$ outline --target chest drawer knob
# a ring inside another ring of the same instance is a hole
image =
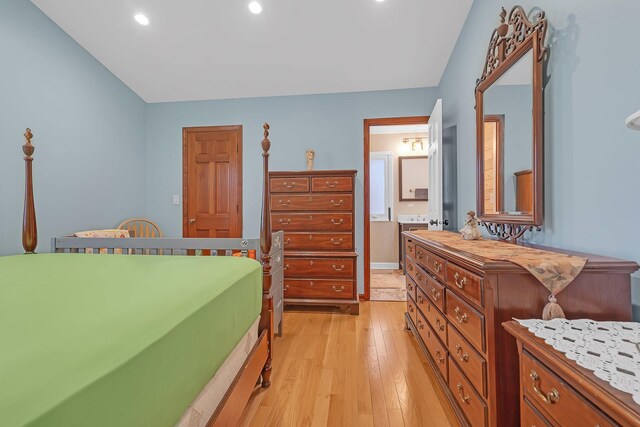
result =
[[[287,238],[284,242],[283,241],[284,245],[286,245],[290,243],[290,238]]]
[[[437,360],[440,364],[443,364],[445,360],[443,356],[442,358],[442,354],[440,350],[439,349],[435,351],[435,355]]]
[[[418,320],[418,327],[421,331],[422,330],[424,329],[424,325],[421,320]]]
[[[284,188],[290,189],[294,188],[295,184],[295,182],[290,182],[292,183],[286,182],[285,182],[282,184]]]
[[[431,291],[433,297],[436,301],[440,299],[441,298],[441,294],[440,292],[435,289],[437,288],[432,288]]]
[[[332,285],[332,289],[337,293],[340,293],[344,291],[345,287],[343,286],[342,285],[339,289],[334,285]]]
[[[286,291],[288,290],[290,286],[288,285],[286,285],[283,290]]]
[[[463,352],[462,348],[460,344],[457,344],[455,348],[456,348],[456,352],[460,361],[463,362],[468,362],[469,358],[468,354]]]
[[[337,220],[333,218],[332,218],[331,221],[332,224],[338,226],[336,225],[340,225],[345,221],[342,219]]]
[[[532,379],[533,383],[533,387],[534,391],[537,395],[544,403],[549,404],[553,404],[558,402],[560,397],[556,388],[552,388],[551,392],[547,393],[542,392],[540,388],[540,378],[535,370],[531,370],[530,375],[531,380]]]
[[[468,314],[466,313],[464,313],[461,315],[460,316],[461,310],[457,305],[454,311],[455,311],[455,316],[458,322],[462,324],[467,322],[468,320]]]
[[[411,304],[409,307],[409,311],[412,313],[414,312],[414,308]]]
[[[436,318],[436,322],[435,320],[436,325],[440,331],[444,331],[445,327],[444,323],[439,319],[441,318]]]
[[[417,299],[418,304],[422,304],[424,301],[424,300],[420,294],[419,296],[418,294]]]
[[[285,219],[279,219],[280,224],[285,225],[287,225],[291,223],[291,219],[289,218]]]
[[[463,402],[467,404],[471,403],[470,402],[470,398],[469,395],[464,394],[464,389],[461,383],[458,383],[457,386],[458,395]]]
[[[328,180],[327,182],[326,180],[325,185],[330,188],[335,188],[339,182],[335,181],[332,183],[331,184]]]
[[[434,269],[435,269],[437,273],[439,273],[441,272],[443,268],[443,264],[438,262],[439,261],[433,261]]]
[[[456,272],[454,275],[455,285],[461,289],[463,289],[466,284],[467,280],[467,277],[463,277],[461,281],[459,273]]]
[[[309,234],[308,237],[309,240],[312,240],[313,239],[313,235]]]
[[[334,245],[341,245],[343,243],[343,239],[342,238],[338,239],[331,238],[331,243]]]
[[[336,202],[335,200],[331,200],[330,203],[334,206],[341,206],[343,204],[343,200],[340,200]]]
[[[333,266],[332,264],[333,269],[338,272],[343,271],[344,269],[344,265],[342,265],[339,267],[334,264]]]
[[[313,287],[314,286],[314,282],[312,281],[310,281],[309,284],[310,287]]]

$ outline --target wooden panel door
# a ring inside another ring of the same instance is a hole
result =
[[[242,126],[214,126],[210,127],[183,128],[183,236],[194,238],[224,238],[241,237],[242,233]]]

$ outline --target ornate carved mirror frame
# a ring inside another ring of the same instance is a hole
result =
[[[476,82],[475,96],[476,100],[477,171],[477,209],[479,218],[490,234],[500,239],[510,239],[514,242],[527,231],[538,229],[543,223],[543,66],[547,51],[544,45],[547,28],[547,22],[544,12],[540,11],[530,20],[521,6],[515,6],[508,15],[503,7],[500,15],[501,23],[492,33],[482,74]],[[532,210],[530,214],[486,213],[484,206],[484,115],[483,101],[484,93],[503,75],[531,50],[533,54],[533,71],[532,140],[533,158],[532,171],[533,191]]]

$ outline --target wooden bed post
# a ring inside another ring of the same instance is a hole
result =
[[[34,254],[37,246],[37,227],[35,209],[33,187],[32,169],[33,155],[35,149],[31,142],[33,135],[28,127],[25,133],[26,143],[22,146],[23,152],[25,155],[24,159],[25,163],[25,193],[23,217],[22,240],[22,244],[26,254]]]
[[[272,357],[272,345],[274,337],[273,310],[273,301],[271,295],[271,260],[272,236],[270,214],[269,168],[269,152],[271,143],[268,138],[269,134],[269,126],[266,122],[263,126],[264,130],[264,139],[262,140],[263,158],[263,186],[261,227],[260,232],[261,260],[263,268],[263,300],[260,324],[260,331],[267,329],[268,347],[269,354],[262,373],[262,388],[268,388],[270,384]]]

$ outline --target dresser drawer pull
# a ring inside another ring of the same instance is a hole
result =
[[[331,238],[331,243],[334,245],[341,245],[343,243],[343,239],[342,238],[335,240],[337,239]]]
[[[310,281],[309,284],[310,287],[313,287],[314,286],[314,282],[312,281]]]
[[[435,300],[439,300],[441,298],[441,294],[440,292],[435,289],[437,288],[432,288],[431,291],[432,295]]]
[[[295,182],[290,182],[292,183],[286,182],[285,182],[282,184],[284,188],[290,189],[294,188],[295,184]]]
[[[288,285],[287,284],[284,288],[284,291],[287,291],[288,290],[290,286]]]
[[[419,280],[420,280],[422,276],[420,272],[416,272],[416,279]]]
[[[410,282],[407,286],[407,288],[411,291],[413,291],[414,288],[413,287],[411,283]]]
[[[424,328],[424,324],[420,321],[422,320],[418,320],[418,328],[421,330],[425,329]]]
[[[441,322],[440,318],[436,318],[436,325],[440,331],[444,331],[445,327],[444,323]]]
[[[340,288],[339,290],[335,285],[332,285],[332,289],[336,292],[339,293],[343,292],[345,288],[343,284]]]
[[[285,219],[279,219],[280,224],[285,225],[286,225],[290,224],[292,220],[289,218]]]
[[[287,264],[283,267],[283,271],[284,269],[285,271],[289,268],[289,264]]]
[[[313,239],[313,235],[309,234],[308,237],[309,240],[312,240]]]
[[[331,200],[330,203],[334,206],[341,206],[343,204],[343,200],[340,200],[337,202],[333,200]]]
[[[547,404],[553,404],[558,402],[560,397],[556,388],[552,388],[551,392],[547,393],[542,392],[539,386],[540,384],[540,378],[535,370],[531,370],[530,375],[531,380],[532,378],[533,384],[533,388],[535,392],[542,401]]]
[[[343,224],[344,220],[342,219],[337,220],[333,218],[331,218],[331,222],[332,224],[338,226],[336,225],[340,225]]]
[[[462,324],[462,323],[466,323],[468,321],[468,317],[467,313],[463,313],[462,316],[460,316],[461,310],[457,305],[454,311],[455,311],[455,316],[458,322]]]
[[[342,265],[339,267],[338,268],[335,264],[331,266],[333,267],[333,269],[338,272],[340,272],[344,270],[345,266],[343,265]]]
[[[461,289],[463,289],[466,284],[467,280],[467,277],[463,277],[461,281],[460,279],[459,281],[460,277],[459,273],[456,272],[454,275],[455,285]]]
[[[434,261],[433,264],[435,269],[437,273],[439,273],[441,272],[443,268],[443,264],[438,262],[439,261]]]
[[[420,260],[422,260],[423,253],[421,252],[416,252],[416,258]]]
[[[284,206],[288,206],[290,204],[290,200],[287,200],[286,202],[282,200],[280,200],[278,201],[279,205]]]
[[[283,241],[284,245],[286,245],[290,243],[290,238],[287,238],[284,242]]]
[[[414,270],[414,268],[412,264],[409,264],[408,267],[409,270],[412,271]]]
[[[411,304],[409,307],[409,311],[412,313],[414,312],[414,308]]]
[[[335,181],[332,183],[331,183],[328,181],[325,182],[325,183],[327,187],[331,188],[335,188],[339,182]]]
[[[417,299],[418,304],[422,304],[424,301],[424,300],[420,294],[419,296],[418,294]]]
[[[458,395],[463,402],[468,404],[470,403],[470,399],[469,395],[466,395],[465,396],[463,387],[461,383],[458,383],[457,385]]]
[[[456,354],[457,354],[460,361],[463,362],[468,362],[469,358],[468,354],[463,352],[462,348],[460,344],[457,344],[455,348],[456,348]]]
[[[445,359],[443,358],[441,353],[440,350],[436,350],[435,353],[437,361],[442,364],[444,363]]]

